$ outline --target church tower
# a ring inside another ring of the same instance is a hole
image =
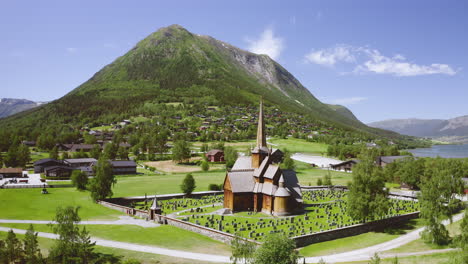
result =
[[[257,137],[256,146],[252,151],[252,168],[259,168],[261,163],[262,163],[263,159],[269,155],[269,149],[268,149],[266,141],[265,128],[263,112],[263,99],[261,99],[260,103],[258,120]]]

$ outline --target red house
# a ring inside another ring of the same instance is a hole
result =
[[[215,149],[208,151],[206,154],[206,156],[209,162],[224,162],[224,152],[222,150],[216,149]]]

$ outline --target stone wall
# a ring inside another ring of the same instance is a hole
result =
[[[389,218],[361,224],[358,224],[350,226],[327,231],[320,232],[307,235],[294,237],[292,238],[295,242],[297,247],[303,247],[311,244],[323,242],[336,239],[357,235],[371,231],[380,230],[392,225],[400,224],[419,217],[419,212],[416,212],[407,214],[393,217]]]

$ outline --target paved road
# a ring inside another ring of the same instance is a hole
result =
[[[350,251],[342,253],[315,257],[310,257],[306,258],[306,263],[317,263],[322,259],[329,263],[348,261],[362,261],[369,260],[376,252],[378,253],[400,247],[419,238],[420,236],[420,232],[425,228],[420,228],[409,233],[392,240],[379,244],[365,248]],[[130,243],[107,240],[92,237],[91,240],[96,241],[97,245],[135,251],[150,253],[169,256],[203,261],[223,263],[230,263],[229,257],[225,256],[206,254],[196,253],[157,247],[153,246],[146,246]],[[421,252],[401,253],[385,253],[380,256],[385,258],[397,256],[406,256],[430,254],[449,251],[453,249],[444,249],[440,250],[433,250]],[[55,234],[40,232],[39,231],[38,236],[54,239],[58,239]],[[463,213],[453,216],[453,221],[457,221],[463,218]],[[27,230],[19,229],[13,229],[14,232],[20,234],[24,234]],[[8,232],[11,228],[0,227],[0,231]],[[443,222],[444,225],[450,224],[448,220]]]

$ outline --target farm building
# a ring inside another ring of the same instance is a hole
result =
[[[135,161],[125,160],[121,160],[123,161],[110,161],[111,164],[113,169],[113,174],[117,175],[128,174],[135,174],[137,173],[136,168],[137,166]]]
[[[34,172],[36,173],[40,173],[44,172],[44,168],[54,166],[59,166],[63,165],[63,162],[55,159],[47,158],[46,159],[36,160],[38,161],[34,162]]]
[[[0,178],[12,178],[21,177],[23,176],[23,172],[22,168],[0,168]]]
[[[263,116],[263,104],[261,101],[258,121],[257,142],[251,156],[244,156],[237,159],[232,169],[227,174],[224,181],[224,207],[236,211],[247,211],[262,212],[274,215],[288,215],[301,212],[303,211],[303,205],[302,194],[295,171],[289,170],[281,170],[278,163],[274,163],[273,150],[268,148],[266,143],[265,126]]]
[[[344,171],[348,172],[352,171],[352,169],[356,164],[360,162],[359,160],[350,160],[335,164],[330,164],[330,168],[334,170],[340,171]]]
[[[224,152],[222,150],[216,149],[212,149],[206,153],[206,156],[209,162],[223,162],[224,160]]]
[[[407,158],[411,157],[406,155],[404,156],[381,156],[377,158],[377,165],[381,166],[379,167],[384,167],[388,164],[392,163],[398,160],[406,158]]]
[[[72,168],[65,166],[61,165],[63,166],[53,166],[44,168],[44,173],[46,177],[68,178],[70,178],[73,170]]]

